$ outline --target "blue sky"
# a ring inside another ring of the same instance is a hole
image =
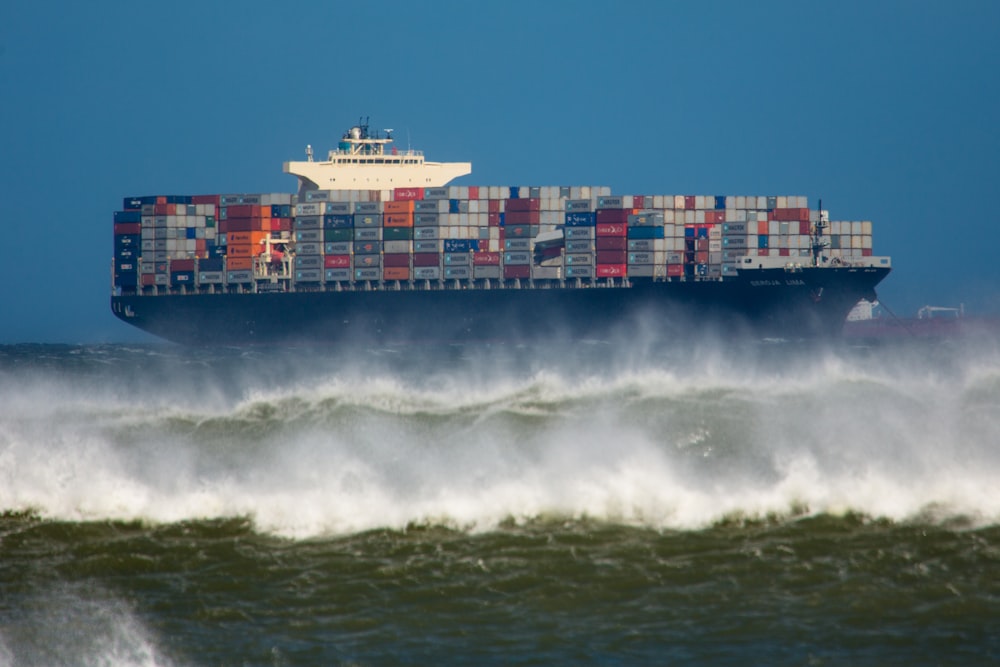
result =
[[[307,143],[321,155],[362,114],[435,160],[472,161],[474,174],[459,181],[466,184],[610,185],[615,193],[808,195],[813,208],[820,197],[835,219],[871,219],[876,254],[892,255],[895,269],[878,292],[898,314],[912,314],[920,305],[966,303],[970,311],[1000,311],[997,201],[1000,162],[1000,3],[987,1],[689,2],[297,2],[12,2],[0,3],[0,216],[7,252],[0,266],[0,343],[148,340],[112,317],[108,304],[112,214],[125,195],[295,191],[295,179],[280,172],[283,160],[302,158]]]

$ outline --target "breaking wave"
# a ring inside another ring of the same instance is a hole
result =
[[[621,363],[596,363],[609,355],[597,344],[562,359],[518,350],[461,349],[442,361],[416,363],[411,355],[389,350],[349,359],[329,352],[184,353],[171,348],[82,348],[7,350],[0,373],[0,510],[33,512],[45,518],[70,521],[133,520],[158,523],[224,517],[248,517],[260,531],[295,539],[434,523],[476,532],[536,518],[580,518],[661,529],[697,529],[734,518],[853,512],[900,521],[962,517],[980,525],[1000,519],[1000,419],[1000,356],[993,350],[943,350],[938,348],[801,350],[789,345],[750,347],[725,354],[640,355]]]

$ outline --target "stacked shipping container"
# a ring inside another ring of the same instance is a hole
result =
[[[805,197],[613,196],[607,187],[551,187],[451,186],[386,190],[311,191],[300,197],[284,194],[128,198],[115,217],[114,285],[118,290],[151,292],[227,288],[253,289],[255,279],[272,279],[283,253],[290,251],[294,258],[285,288],[341,288],[346,286],[414,283],[417,288],[444,282],[454,286],[485,280],[526,281],[615,281],[621,279],[720,279],[733,273],[743,257],[788,257],[790,262],[806,263],[811,254],[812,237],[820,212],[810,210]],[[821,238],[827,257],[849,259],[871,255],[871,222],[832,222],[827,225]],[[271,263],[258,261],[265,251]]]

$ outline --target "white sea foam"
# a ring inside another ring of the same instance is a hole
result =
[[[1000,396],[1000,363],[995,355],[942,363],[907,356],[896,359],[831,353],[793,363],[734,363],[711,355],[690,363],[662,363],[597,369],[536,362],[519,371],[502,372],[489,365],[464,364],[421,375],[358,367],[287,372],[280,383],[247,381],[242,391],[214,386],[212,373],[203,374],[204,391],[190,392],[192,374],[180,383],[167,376],[156,389],[130,394],[100,382],[29,377],[19,387],[0,386],[0,508],[73,521],[115,519],[160,522],[249,515],[259,530],[293,538],[438,522],[469,530],[489,530],[504,521],[550,516],[583,517],[663,529],[696,529],[728,517],[852,511],[897,520],[961,515],[982,523],[1000,521],[1000,418],[993,413]]]
[[[0,667],[40,665],[74,665],[100,667],[164,667],[174,664],[158,650],[157,640],[130,606],[92,585],[55,584],[21,601],[21,612],[17,618],[8,618],[0,630]]]

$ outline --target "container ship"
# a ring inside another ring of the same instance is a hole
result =
[[[285,162],[282,169],[299,180],[297,193],[128,196],[114,216],[111,308],[117,318],[159,337],[182,344],[500,342],[595,339],[642,334],[694,337],[708,334],[799,339],[839,335],[848,312],[862,299],[875,300],[875,287],[892,270],[889,257],[873,255],[871,221],[833,221],[820,205],[813,210],[804,196],[615,195],[606,186],[468,186],[448,184],[471,173],[471,163],[430,163],[420,151],[395,149],[390,130],[374,133],[362,122],[347,131],[325,160],[314,160],[311,145],[304,161]]]

